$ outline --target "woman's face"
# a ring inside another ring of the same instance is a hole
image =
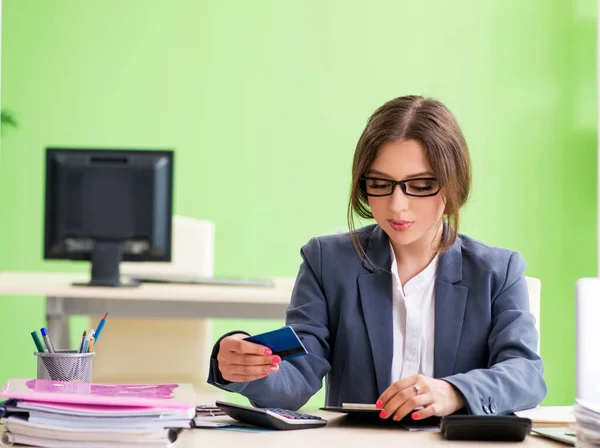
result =
[[[399,185],[395,185],[391,195],[378,197],[368,196],[368,202],[374,218],[380,227],[387,233],[395,248],[411,245],[416,242],[431,243],[439,229],[445,206],[445,202],[442,192],[436,195],[416,197],[405,194]],[[380,148],[376,158],[364,177],[382,179],[382,181],[367,179],[367,190],[376,193],[385,191],[385,179],[390,180],[403,181],[418,178],[436,178],[427,160],[423,146],[417,140],[400,140],[385,144]],[[406,184],[407,192],[419,195],[435,193],[438,189],[437,182],[429,180],[416,180]]]

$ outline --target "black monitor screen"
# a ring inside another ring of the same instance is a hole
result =
[[[46,163],[46,196],[44,257],[50,259],[94,260],[94,251],[104,245],[119,245],[120,259],[128,261],[171,261],[172,186],[173,182],[173,151],[91,150],[51,148],[47,150]]]

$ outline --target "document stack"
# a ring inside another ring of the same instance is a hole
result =
[[[192,426],[196,410],[194,388],[188,384],[135,385],[80,383],[40,380],[10,379],[0,392],[0,397],[8,398],[0,406],[0,421],[4,426],[4,431],[1,435],[1,445],[8,446],[15,444],[67,448],[76,447],[103,448],[138,447],[159,448],[172,446],[181,430]]]
[[[588,402],[588,401],[578,399],[575,408],[576,429],[577,439],[576,446],[584,448],[600,447],[600,404]]]

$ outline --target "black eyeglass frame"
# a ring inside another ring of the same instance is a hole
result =
[[[368,176],[364,176],[359,179],[360,190],[367,196],[376,197],[382,197],[392,195],[397,184],[401,189],[404,194],[411,197],[429,197],[436,196],[440,192],[441,188],[436,177],[426,177],[406,179],[401,181],[397,181],[389,179]],[[407,193],[406,183],[413,181],[424,181],[424,180],[437,182],[438,189],[433,193],[418,195]],[[367,192],[366,183],[368,180],[373,181],[377,181],[390,183],[392,185],[391,192],[383,194],[373,194]]]

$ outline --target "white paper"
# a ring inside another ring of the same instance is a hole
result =
[[[8,432],[3,434],[3,438],[2,440],[6,446],[12,446],[12,444],[17,444],[28,445],[46,448],[81,448],[81,442],[77,441],[59,440],[47,439],[36,437],[14,434]],[[119,442],[98,442],[86,441],[85,444],[86,448],[131,448],[132,442],[121,443]],[[143,441],[139,443],[142,448],[169,448],[175,445],[172,443],[150,443]]]
[[[586,409],[594,412],[600,414],[600,403],[593,402],[588,400],[578,399],[576,401],[578,405],[579,405]]]
[[[519,417],[528,418],[532,420],[533,423],[562,423],[567,424],[575,422],[575,418],[573,406],[540,406],[535,408],[516,412],[514,413]]]

